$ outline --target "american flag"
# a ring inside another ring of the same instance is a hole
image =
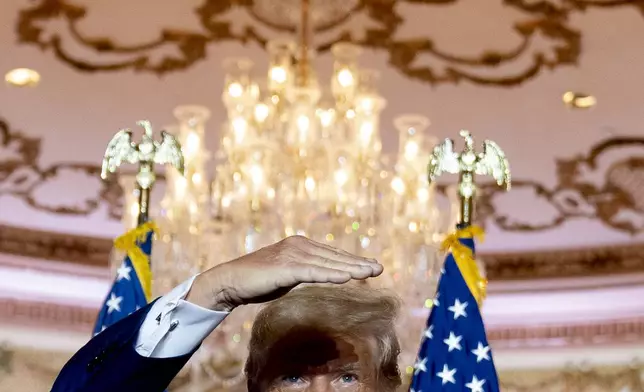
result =
[[[117,270],[117,274],[98,316],[94,329],[94,335],[98,334],[111,325],[117,322],[140,308],[145,307],[148,303],[144,287],[150,287],[151,281],[146,283],[139,278],[137,271],[131,258],[128,251],[128,253],[123,262]],[[123,236],[143,237],[142,241],[136,240],[134,246],[138,247],[147,260],[151,254],[153,231],[152,226],[142,226]],[[150,276],[148,272],[146,280],[150,280]],[[135,231],[141,232],[143,228],[142,236]],[[141,266],[149,269],[148,265]],[[149,262],[145,259],[144,263]]]
[[[491,352],[488,343],[479,307],[460,270],[455,259],[454,253],[450,252],[447,257],[441,275],[436,296],[433,302],[432,310],[426,325],[413,375],[410,392],[451,391],[478,392],[499,392],[499,384]],[[458,238],[459,242],[470,249],[474,254],[474,238]]]

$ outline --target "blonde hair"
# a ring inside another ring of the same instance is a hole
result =
[[[265,391],[272,375],[266,370],[269,366],[270,357],[276,345],[285,338],[305,329],[320,331],[334,338],[356,339],[376,348],[375,359],[378,390],[384,392],[394,391],[401,383],[400,375],[397,363],[400,347],[395,331],[395,321],[400,305],[398,298],[379,290],[373,289],[363,282],[356,285],[330,286],[311,285],[294,290],[281,298],[266,305],[258,314],[254,322],[249,347],[249,355],[245,368],[249,392]]]

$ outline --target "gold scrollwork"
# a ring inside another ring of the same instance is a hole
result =
[[[522,20],[513,22],[512,31],[519,36],[519,43],[511,49],[480,48],[478,55],[460,55],[442,47],[430,37],[419,35],[409,38],[396,38],[405,21],[400,10],[400,6],[426,7],[452,5],[458,0],[349,0],[342,10],[323,20],[316,26],[316,30],[323,33],[326,41],[318,43],[317,49],[322,52],[329,50],[332,44],[341,41],[351,41],[362,46],[387,52],[390,64],[408,77],[432,84],[455,83],[465,80],[481,85],[512,86],[520,84],[536,76],[543,70],[576,64],[581,54],[581,33],[568,25],[568,15],[591,7],[604,8],[630,5],[643,9],[644,0],[578,0],[554,1],[504,0],[503,5],[519,11],[523,15]],[[193,31],[163,28],[154,39],[136,44],[122,44],[107,36],[90,36],[82,34],[79,24],[92,11],[90,7],[77,5],[68,0],[40,0],[35,5],[20,11],[16,30],[21,44],[36,45],[43,50],[52,51],[58,59],[82,72],[105,72],[129,69],[161,75],[187,69],[206,57],[208,44],[230,41],[244,43],[253,42],[264,45],[270,37],[266,31],[294,31],[293,23],[278,20],[278,16],[264,14],[260,5],[269,0],[206,0],[193,11],[198,24]],[[371,22],[359,38],[353,36],[349,27],[352,20],[358,16],[367,18]],[[75,40],[74,46],[88,49],[92,54],[91,59],[69,53],[65,39]],[[241,10],[252,21],[239,26],[227,18],[231,10]],[[62,20],[68,31],[64,33],[47,31],[47,22]],[[423,64],[419,59],[427,55],[441,62],[441,68]],[[539,37],[549,42],[545,49],[535,48],[532,44]],[[159,54],[161,47],[172,47],[176,49],[173,54]],[[506,65],[513,65],[512,70],[500,70]]]
[[[592,147],[587,155],[557,160],[556,185],[550,188],[533,180],[518,179],[513,182],[513,192],[526,191],[530,196],[524,200],[524,205],[533,205],[545,203],[553,213],[548,218],[537,223],[531,222],[520,216],[504,213],[495,206],[494,200],[502,194],[494,184],[484,184],[477,205],[477,215],[481,221],[491,220],[500,228],[505,231],[531,232],[551,229],[562,225],[566,222],[577,219],[599,220],[603,224],[616,230],[636,235],[644,232],[644,203],[640,197],[644,184],[644,137],[612,137]],[[603,179],[599,182],[592,179],[593,175]]]
[[[78,200],[72,204],[51,205],[48,201],[38,199],[36,195],[40,188],[56,180],[64,172],[80,173],[90,178],[99,178],[101,169],[98,165],[75,163],[57,163],[48,167],[42,167],[37,163],[41,150],[41,139],[29,137],[20,132],[11,130],[8,123],[0,117],[0,155],[4,158],[0,159],[0,195],[10,195],[22,200],[36,210],[57,214],[78,215],[88,215],[97,210],[103,202],[107,205],[110,218],[115,219],[120,218],[122,205],[122,191],[116,181],[103,182],[94,196],[87,199]]]

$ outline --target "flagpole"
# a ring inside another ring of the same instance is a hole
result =
[[[122,129],[113,136],[107,146],[102,165],[101,177],[104,181],[124,163],[139,165],[135,179],[138,193],[138,205],[137,227],[131,229],[114,241],[114,246],[125,253],[124,260],[116,271],[116,276],[97,319],[94,330],[95,335],[132,313],[146,306],[152,299],[152,271],[150,260],[152,250],[153,234],[156,228],[153,222],[149,222],[150,216],[150,192],[155,181],[154,164],[170,164],[183,174],[183,158],[180,145],[176,138],[166,132],[161,131],[161,141],[154,141],[151,124],[147,121],[140,121],[136,124],[144,128],[144,133],[139,143],[132,141],[132,130]]]
[[[445,237],[442,248],[448,251],[442,266],[437,291],[422,339],[410,386],[409,392],[441,389],[452,383],[452,390],[462,390],[499,392],[500,388],[481,313],[482,304],[486,295],[487,282],[478,267],[475,252],[475,239],[483,235],[483,230],[473,225],[477,190],[475,175],[491,176],[499,186],[510,189],[510,174],[509,165],[504,153],[494,141],[485,140],[482,153],[475,152],[473,138],[468,131],[462,130],[459,135],[464,139],[465,148],[459,153],[453,150],[454,141],[447,139],[433,148],[428,166],[428,177],[431,184],[444,173],[458,174],[457,194],[459,201],[459,216],[456,230]]]

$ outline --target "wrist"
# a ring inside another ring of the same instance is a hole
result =
[[[230,312],[236,307],[230,299],[229,289],[224,283],[225,277],[220,268],[217,266],[198,275],[194,279],[192,287],[186,296],[185,300],[199,306],[215,311]]]

